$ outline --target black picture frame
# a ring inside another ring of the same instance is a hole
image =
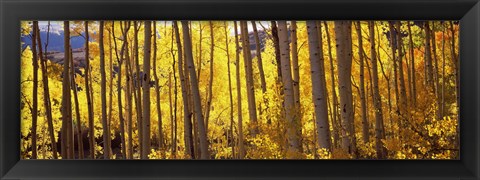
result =
[[[479,79],[480,65],[480,4],[478,0],[175,0],[21,0],[0,0],[0,144],[0,179],[168,179],[172,178],[179,179],[439,179],[472,180],[480,178],[479,104],[480,83]],[[323,20],[460,20],[460,88],[460,125],[461,137],[460,160],[20,160],[20,20],[145,20],[181,20],[275,20],[279,19],[298,20],[314,19]]]

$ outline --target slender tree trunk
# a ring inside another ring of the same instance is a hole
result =
[[[300,106],[301,108],[300,101],[300,91],[299,87],[300,83],[299,66],[298,57],[297,28],[296,21],[291,21],[291,27],[290,25],[291,33],[291,46],[292,66],[291,64],[293,71],[292,75],[293,85],[293,91],[295,106],[297,110],[297,114],[300,119],[301,117],[299,113],[300,113]],[[321,31],[318,32],[321,33]]]
[[[73,139],[71,127],[72,123],[71,110],[70,77],[70,69],[69,65],[70,59],[70,36],[69,21],[64,21],[64,49],[63,72],[62,77],[63,75],[62,98],[62,139],[62,159],[72,159],[73,155],[72,139]]]
[[[139,45],[138,38],[138,33],[141,27],[139,24],[137,29],[137,21],[134,21],[134,46],[133,50],[134,50],[135,61],[136,73],[135,72],[136,79],[134,85],[136,92],[134,92],[135,97],[135,101],[137,112],[137,124],[139,143],[139,152],[143,152],[142,148],[143,136],[143,129],[142,98],[142,90],[141,84],[142,80],[140,76],[141,76],[139,58],[139,50],[138,43]]]
[[[271,21],[271,28],[273,40],[275,52],[275,55],[278,78],[277,81],[280,82],[281,82],[282,76],[280,54],[278,30],[276,21]]]
[[[352,89],[351,79],[352,67],[352,49],[351,26],[351,21],[335,21],[335,33],[337,52],[337,66],[339,70],[338,74],[338,78],[340,90],[340,103],[342,122],[342,148],[351,154],[355,159],[357,156],[357,151],[355,134],[354,129],[354,121]]]
[[[442,120],[445,115],[445,62],[446,58],[445,51],[445,31],[446,31],[445,27],[445,23],[442,23],[442,82],[441,99],[441,104]]]
[[[101,84],[101,95],[102,111],[102,115],[103,137],[103,143],[104,159],[110,159],[110,144],[109,139],[110,133],[107,120],[106,103],[106,80],[105,65],[104,44],[104,21],[100,21],[99,37],[100,57],[100,62]]]
[[[199,137],[200,141],[201,159],[209,159],[208,145],[203,118],[202,119],[201,101],[199,92],[198,83],[197,77],[195,73],[195,67],[193,61],[192,48],[191,39],[189,33],[188,21],[182,21],[183,37],[186,56],[186,62],[189,70],[191,86],[192,91],[193,95],[193,101],[195,109],[195,113],[197,121]]]
[[[235,42],[236,47],[235,51],[236,51],[235,55],[236,61],[235,60],[236,68],[236,79],[237,99],[237,110],[238,118],[237,122],[238,124],[238,143],[239,147],[238,152],[238,157],[239,159],[243,159],[245,155],[245,151],[243,141],[244,143],[243,136],[243,127],[242,123],[243,119],[242,112],[242,101],[241,94],[240,63],[240,49],[238,37],[238,32],[237,21],[234,21]]]
[[[401,31],[401,21],[397,21],[396,24],[397,34],[396,32],[397,41],[396,39],[397,44],[398,56],[398,66],[400,86],[400,106],[401,104],[400,113],[403,119],[407,118],[408,111],[407,107],[408,103],[407,99],[405,81],[404,82],[403,62],[403,57],[404,55],[402,51],[403,43]]]
[[[368,125],[367,108],[365,94],[365,88],[364,67],[363,46],[363,40],[361,26],[361,22],[357,20],[356,32],[357,30],[358,46],[358,52],[360,64],[360,84],[359,84],[361,104],[362,122],[363,141],[365,143],[369,142],[369,132]]]
[[[253,74],[252,62],[249,39],[247,22],[245,21],[241,21],[241,26],[242,42],[245,68],[246,74],[248,105],[249,112],[250,122],[252,126],[251,132],[252,136],[257,136],[255,135],[259,133],[257,122],[256,103],[254,91]]]
[[[91,97],[92,97],[93,91],[94,90],[90,88],[91,81],[90,83],[90,73],[91,69],[90,69],[89,48],[89,29],[88,31],[89,26],[89,22],[85,20],[85,60],[86,64],[85,71],[85,79],[86,93],[88,113],[89,132],[90,154],[91,159],[95,159],[95,148],[96,144],[94,134],[94,116],[93,101]]]
[[[312,82],[312,89],[313,99],[315,110],[316,127],[317,135],[315,136],[319,147],[331,151],[331,143],[330,128],[328,118],[327,95],[326,91],[327,91],[325,79],[324,59],[323,54],[323,42],[321,37],[318,32],[321,32],[321,24],[318,24],[314,21],[307,21],[308,42],[309,48],[311,68]]]
[[[262,93],[265,93],[266,91],[266,83],[265,76],[261,54],[261,44],[259,36],[257,29],[256,23],[255,21],[251,21],[254,34],[254,37],[256,45],[256,50],[257,62],[260,75],[260,79],[261,83]]]
[[[125,57],[126,63],[126,76],[127,74],[126,83],[126,94],[125,96],[127,104],[126,111],[127,132],[128,136],[128,144],[126,144],[127,148],[127,152],[126,153],[127,159],[133,159],[133,128],[132,113],[133,115],[132,108],[132,86],[133,88],[132,82],[132,78],[131,61],[129,53],[128,42],[129,41],[127,41]],[[130,22],[128,22],[128,27],[130,24]]]
[[[112,25],[112,29],[108,29],[108,27],[107,26],[107,31],[109,32],[108,36],[109,56],[109,67],[108,65],[109,80],[108,79],[109,85],[108,90],[109,90],[108,111],[107,125],[109,128],[109,133],[111,133],[111,125],[113,113],[113,80],[114,82],[113,75],[113,69],[114,71],[113,64],[113,51],[111,38],[112,36],[112,32],[114,29],[114,22],[113,21],[109,23],[113,24]],[[111,155],[113,156],[113,152],[111,151],[111,147],[107,150],[109,150]],[[111,138],[112,137],[108,136],[108,141],[111,142]],[[116,46],[115,49],[116,50],[117,50]]]
[[[375,113],[376,121],[375,125],[376,139],[376,148],[377,158],[380,159],[385,159],[386,157],[386,153],[382,140],[385,139],[385,135],[382,127],[383,121],[383,115],[381,99],[379,91],[378,72],[376,55],[375,44],[374,22],[370,21],[369,24],[369,28],[371,48],[371,57],[370,57],[372,65],[372,73],[373,89],[374,96],[373,101],[374,99]]]
[[[162,124],[163,126],[162,118],[160,94],[160,91],[159,78],[157,74],[157,38],[156,25],[156,21],[153,21],[153,59],[152,57],[153,65],[153,75],[155,83],[156,103],[157,118],[158,124],[157,123],[158,129],[158,147],[160,151],[164,146],[164,142],[163,129]]]
[[[236,158],[235,157],[235,139],[233,134],[234,124],[234,117],[233,112],[234,114],[233,99],[232,86],[230,62],[229,44],[228,26],[226,21],[224,21],[224,27],[225,41],[227,60],[227,68],[228,78],[229,92],[230,112],[230,130],[229,135],[230,133],[230,139],[229,137],[232,149],[232,159]],[[227,144],[228,146],[228,142],[227,140]]]
[[[332,102],[333,116],[332,123],[334,138],[334,146],[338,146],[339,135],[338,128],[339,130],[338,121],[339,117],[338,106],[338,102],[336,90],[335,79],[334,65],[332,51],[331,42],[328,24],[325,20],[324,22],[326,35],[327,40],[328,54],[330,62],[331,85],[332,89],[332,94],[333,104]]]
[[[43,90],[44,104],[48,127],[50,142],[51,140],[51,147],[53,155],[53,159],[58,159],[57,150],[54,127],[53,126],[53,122],[51,106],[48,77],[46,53],[46,51],[44,56],[42,56],[42,48],[40,34],[38,26],[37,25],[36,31],[37,34],[36,39],[38,47],[38,53],[40,56],[41,61],[40,65],[41,65],[42,76],[43,86]],[[47,39],[47,45],[48,43],[48,37]]]
[[[207,100],[205,114],[205,125],[206,131],[208,134],[208,130],[209,124],[210,114],[212,99],[212,93],[214,70],[214,46],[214,27],[212,21],[209,21],[210,31],[210,70],[208,86],[207,93]]]
[[[287,121],[287,140],[288,144],[287,151],[287,158],[297,158],[296,153],[301,153],[301,134],[298,133],[298,129],[301,128],[301,123],[296,115],[296,112],[293,91],[293,86],[291,70],[290,53],[290,49],[288,37],[288,30],[286,21],[278,21],[279,39],[280,51],[281,55],[282,73],[282,78],[284,94],[285,113],[285,117]]]
[[[430,86],[432,91],[435,92],[434,90],[433,75],[432,57],[431,54],[431,42],[430,37],[431,32],[429,22],[425,22],[424,25],[426,37],[425,40],[425,51],[426,77],[426,81],[428,86]]]
[[[144,55],[143,70],[144,74],[142,78],[143,84],[143,106],[142,137],[142,144],[141,159],[148,159],[148,155],[150,154],[150,70],[151,36],[151,21],[144,21]]]
[[[70,48],[70,52],[71,65],[70,63],[71,83],[72,81],[71,87],[73,90],[74,99],[75,107],[75,117],[77,121],[76,122],[76,128],[75,128],[77,136],[78,150],[79,155],[78,158],[80,159],[84,159],[83,144],[82,134],[81,119],[79,107],[79,103],[78,96],[77,87],[75,79],[75,71],[74,67],[72,50]]]
[[[416,96],[417,98],[416,91],[416,80],[415,61],[414,52],[413,35],[411,29],[411,25],[410,23],[406,23],[408,24],[409,41],[409,45],[410,45],[409,49],[411,60],[411,65],[410,63],[411,69],[411,82],[410,82],[412,85],[412,95],[411,93],[412,99],[413,106],[416,106]]]
[[[434,68],[434,72],[435,88],[435,93],[436,97],[437,109],[436,118],[438,119],[442,119],[443,117],[442,107],[441,100],[441,91],[439,79],[438,61],[438,57],[436,51],[436,47],[435,28],[435,22],[432,22],[432,27],[431,34],[428,35],[431,35],[432,45],[432,53],[433,59],[435,64],[433,68]]]
[[[195,159],[194,152],[193,138],[192,131],[192,125],[191,116],[192,116],[189,109],[190,104],[188,101],[187,88],[187,84],[185,76],[185,71],[183,67],[184,62],[181,41],[179,33],[179,29],[176,21],[173,22],[174,27],[176,43],[177,44],[178,60],[178,66],[180,79],[181,83],[182,93],[184,116],[184,138],[186,154],[190,155],[191,159]]]
[[[396,112],[399,116],[400,114],[400,104],[401,104],[400,100],[400,96],[398,86],[398,78],[397,65],[396,44],[396,34],[395,36],[396,31],[394,27],[394,22],[388,22],[389,24],[390,38],[390,42],[392,57],[393,62],[394,80],[395,101],[396,103]]]
[[[31,44],[31,46],[33,57],[32,61],[33,69],[33,89],[32,94],[33,98],[32,113],[32,125],[31,129],[32,139],[31,145],[32,149],[32,154],[31,159],[37,159],[37,130],[38,108],[38,66],[37,47],[36,40],[38,35],[39,37],[38,30],[38,21],[33,21],[32,46]],[[41,46],[41,44],[38,45]]]

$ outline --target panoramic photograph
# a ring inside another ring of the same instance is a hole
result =
[[[416,160],[435,159],[458,160],[460,156],[459,107],[460,90],[459,21],[289,21],[129,21],[21,21],[20,54],[20,106],[21,110],[20,159],[212,159],[295,159]]]

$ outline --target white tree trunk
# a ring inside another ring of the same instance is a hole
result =
[[[323,43],[320,41],[321,37],[319,37],[318,33],[322,29],[317,27],[317,23],[314,21],[307,21],[308,45],[309,49],[311,66],[312,86],[312,96],[314,104],[316,122],[317,134],[317,139],[319,147],[331,150],[331,141],[329,125],[328,116],[328,112],[326,92],[325,71],[324,67],[324,63],[323,50],[321,46]]]

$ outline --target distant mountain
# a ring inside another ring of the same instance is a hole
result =
[[[49,34],[49,39],[48,50],[49,52],[53,51],[64,52],[64,36],[63,31],[59,33],[60,34],[51,32]],[[70,42],[73,49],[75,49],[80,48],[84,46],[85,40],[83,37],[79,36],[72,36]],[[31,47],[31,39],[28,35],[26,36],[21,36],[22,48],[26,48],[24,47],[29,46]],[[41,30],[40,35],[43,46],[45,45],[47,38],[47,32]]]

